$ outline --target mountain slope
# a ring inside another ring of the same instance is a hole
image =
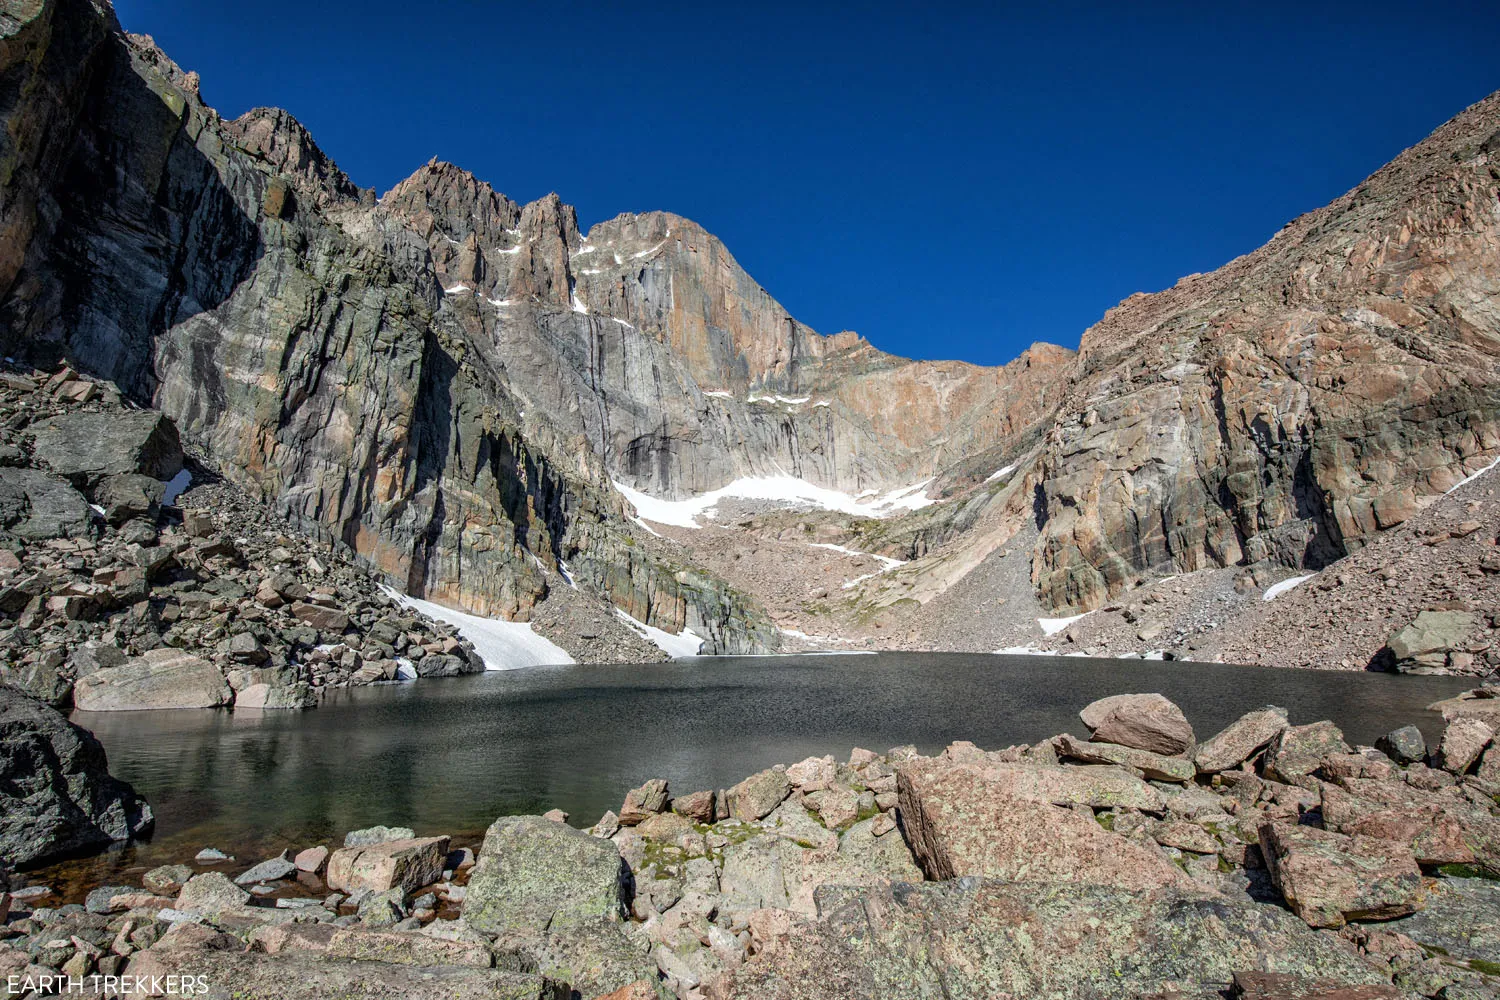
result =
[[[783,627],[882,645],[968,633],[997,586],[1014,622],[1093,609],[1159,576],[1237,565],[1262,584],[1293,568],[1326,566],[1399,522],[1500,450],[1500,250],[1500,98],[1473,106],[1336,203],[1292,222],[1262,249],[1159,294],[1131,297],[1084,334],[1079,353],[1039,344],[1004,368],[893,358],[849,332],[824,337],[795,320],[699,225],[663,212],[619,216],[581,233],[574,212],[555,195],[521,206],[460,168],[433,160],[381,197],[353,184],[288,113],[261,108],[228,122],[203,103],[196,78],[86,0],[49,0],[0,12],[0,233],[0,338],[6,350],[47,364],[66,357],[172,416],[192,451],[329,543],[348,547],[408,593],[483,614],[526,618],[557,589],[577,585],[654,627],[705,636],[709,652],[775,649]],[[745,479],[837,492],[841,512],[780,512],[737,501],[705,527],[652,527],[624,497],[688,501]],[[922,510],[876,510],[869,497],[902,491]]]

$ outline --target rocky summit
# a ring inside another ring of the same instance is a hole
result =
[[[1160,293],[1133,295],[1083,334],[1079,351],[1037,344],[1003,368],[893,358],[849,331],[823,336],[790,316],[711,233],[668,212],[622,215],[585,230],[557,195],[521,206],[454,164],[430,161],[383,195],[356,187],[289,113],[264,107],[227,121],[203,100],[198,75],[181,69],[147,37],[122,33],[107,4],[46,0],[0,14],[0,72],[9,81],[0,201],[0,343],[47,373],[66,361],[172,423],[130,460],[162,480],[176,446],[314,539],[339,545],[401,592],[482,615],[567,622],[568,591],[631,616],[634,636],[679,637],[669,653],[856,647],[985,650],[1050,644],[1050,621],[1161,597],[1118,628],[1072,632],[1085,650],[1360,667],[1372,662],[1484,674],[1492,622],[1416,624],[1420,613],[1473,612],[1473,587],[1427,587],[1325,629],[1337,656],[1274,643],[1205,643],[1204,633],[1270,634],[1302,615],[1295,600],[1263,609],[1256,599],[1308,573],[1346,582],[1361,551],[1387,541],[1384,563],[1424,542],[1405,527],[1500,454],[1496,235],[1500,225],[1500,95],[1474,105],[1330,205],[1292,221],[1263,248]],[[67,533],[82,515],[35,477],[17,476],[0,494],[22,532]],[[73,448],[85,430],[37,424],[36,442],[69,446],[77,462],[51,471],[83,489],[128,457]],[[1478,480],[1462,566],[1482,575],[1500,569],[1487,480]]]
[[[1205,741],[1162,755],[1134,745],[1191,724],[1160,694],[1134,694],[1085,706],[1080,733],[994,750],[959,741],[930,757],[908,747],[809,758],[763,770],[726,789],[677,790],[658,778],[621,792],[621,806],[580,830],[562,812],[498,818],[472,847],[437,832],[377,826],[263,859],[237,861],[214,849],[61,899],[46,883],[11,887],[9,920],[0,927],[0,971],[29,975],[202,975],[212,997],[569,997],[590,1000],[867,1000],[878,997],[1018,998],[1257,997],[1267,1000],[1449,1000],[1500,996],[1500,749],[1493,726],[1456,714],[1431,752],[1416,753],[1406,726],[1369,747],[1350,747],[1328,721],[1296,724],[1275,706],[1253,710]],[[1480,688],[1462,701],[1497,701],[1493,688]]]
[[[1500,997],[1500,497],[1500,93],[1471,106],[1331,204],[1291,221],[1263,247],[1160,293],[1131,295],[1082,334],[1078,351],[1037,343],[1003,367],[893,357],[849,330],[825,335],[796,320],[701,226],[665,211],[621,215],[586,229],[557,194],[520,205],[457,165],[431,160],[384,194],[358,187],[288,112],[260,107],[229,121],[151,38],[123,32],[107,0],[0,0],[0,794],[0,974],[23,996],[53,995],[84,976],[192,977],[206,996],[746,1000],[1210,998],[1358,1000]],[[235,725],[318,704],[339,689],[545,664],[646,662],[691,655],[874,649],[1093,654],[1467,676],[1472,689],[1434,704],[1442,734],[1405,726],[1358,747],[1336,725],[1264,705],[1209,735],[1160,693],[1118,693],[1083,708],[1074,730],[1023,747],[863,750],[769,766],[727,788],[678,789],[648,774],[602,817],[499,816],[479,841],[447,829],[374,826],[241,862],[213,846],[87,883],[48,884],[38,867],[151,835],[154,814],[80,725],[104,712],[231,711]]]

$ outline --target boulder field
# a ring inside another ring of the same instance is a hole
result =
[[[1202,742],[1174,704],[1154,693],[1108,697],[1083,709],[1079,733],[989,751],[961,741],[930,757],[908,747],[813,758],[764,770],[729,788],[675,793],[663,779],[646,780],[588,829],[574,828],[562,812],[498,818],[475,849],[406,828],[375,827],[248,865],[213,850],[143,874],[140,885],[102,886],[65,905],[44,886],[13,887],[0,906],[0,974],[28,977],[99,974],[201,976],[209,997],[494,997],[623,1000],[858,1000],[900,996],[976,1000],[1131,997],[1363,1000],[1500,997],[1500,743],[1480,704],[1500,701],[1492,686],[1440,706],[1451,719],[1432,747],[1408,726],[1379,740],[1380,748],[1350,746],[1330,722],[1295,725],[1277,707],[1258,708]]]

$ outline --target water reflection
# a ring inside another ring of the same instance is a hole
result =
[[[894,654],[728,659],[634,666],[538,668],[340,692],[312,712],[148,712],[75,715],[105,743],[113,770],[145,793],[159,817],[155,839],[92,864],[115,868],[176,860],[210,843],[253,860],[290,846],[300,848],[373,823],[412,826],[420,832],[476,833],[497,815],[562,807],[581,825],[618,806],[625,790],[651,776],[666,777],[678,791],[725,786],[771,764],[829,752],[842,758],[855,745],[881,750],[909,742],[930,753],[959,738],[991,749],[1064,732],[1086,733],[1075,713],[1095,697],[1130,691],[1159,691],[1179,703],[1203,739],[1244,712],[1268,703],[1287,706],[1295,723],[1332,718],[1352,741],[1367,742],[1401,723],[1416,722],[1432,739],[1442,724],[1424,705],[1468,687],[1462,679],[1286,670],[1201,664],[971,655]]]

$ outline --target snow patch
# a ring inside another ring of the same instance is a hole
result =
[[[652,497],[617,481],[612,484],[634,507],[640,518],[662,524],[688,528],[699,528],[698,517],[711,516],[710,511],[722,499],[733,498],[805,504],[855,515],[880,518],[899,510],[916,510],[938,502],[926,496],[925,489],[931,479],[892,491],[865,502],[838,491],[813,485],[799,478],[784,475],[772,477],[744,477],[716,490],[683,500],[668,500]]]
[[[594,246],[586,246],[573,253],[574,257],[582,256],[591,253],[595,252],[598,248]]]
[[[454,286],[444,289],[444,295],[450,295],[459,294],[465,292],[472,291],[469,286],[463,284],[459,284]]]
[[[455,626],[462,636],[472,642],[488,670],[506,670],[533,666],[571,664],[575,662],[567,652],[544,637],[534,633],[529,624],[482,617],[462,612],[428,601],[407,596],[382,584],[381,590],[400,604]]]
[[[877,560],[888,570],[906,564],[906,561],[878,554],[856,551],[840,545],[827,543],[807,543],[812,547],[835,551],[854,557],[865,557]]]
[[[1444,496],[1448,495],[1465,485],[1479,478],[1497,467],[1500,463],[1500,457],[1496,457],[1490,464],[1460,480],[1460,481],[1445,491]]]
[[[495,299],[487,298],[486,301],[496,307],[503,308],[511,306],[514,304],[514,300],[508,298],[499,300]]]
[[[778,395],[755,395],[753,394],[747,397],[747,403],[780,403],[790,405],[799,405],[808,402],[811,397],[805,397],[791,398]]]
[[[653,247],[647,250],[635,253],[631,257],[638,259],[644,258],[653,254],[668,242],[664,240]]]
[[[1016,468],[1015,464],[1009,464],[995,471],[986,478],[985,482],[991,482],[1002,478],[1013,472]]]
[[[673,658],[694,657],[698,655],[704,640],[692,632],[690,628],[685,628],[680,634],[674,635],[662,629],[642,623],[621,609],[615,607],[614,612],[643,637],[648,639]]]
[[[164,484],[164,493],[162,503],[166,505],[174,505],[179,496],[191,486],[192,476],[188,469],[184,468]]]
[[[1291,578],[1277,583],[1266,589],[1263,595],[1263,601],[1270,601],[1312,578],[1316,573]]]
[[[722,398],[728,399],[733,398],[732,394],[730,392],[717,390],[712,390],[708,391],[704,391],[703,395],[707,397]]]
[[[829,407],[831,403],[827,400],[819,400],[813,404],[813,408],[825,407]]]
[[[589,310],[586,305],[576,296],[575,292],[570,290],[569,299],[569,303],[573,311],[580,314],[587,315]]]
[[[1036,619],[1045,636],[1051,636],[1062,631],[1072,624],[1087,616],[1090,612],[1070,617],[1056,618],[1042,618]]]

